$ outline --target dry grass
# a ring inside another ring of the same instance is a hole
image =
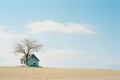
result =
[[[120,80],[120,70],[99,70],[83,69],[65,69],[49,68],[39,68],[23,67],[0,67],[0,80]]]

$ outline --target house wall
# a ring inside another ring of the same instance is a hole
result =
[[[28,66],[39,66],[39,61],[34,57],[30,57],[28,60]]]

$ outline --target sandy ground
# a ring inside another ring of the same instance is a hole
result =
[[[23,67],[0,67],[0,80],[120,80],[120,70],[103,70],[87,69],[67,69],[51,68],[39,68]]]

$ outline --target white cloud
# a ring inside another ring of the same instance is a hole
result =
[[[3,29],[1,29],[0,32],[0,53],[5,53],[10,49],[10,45],[14,39],[21,38],[26,37],[20,34],[16,34],[10,33],[6,31]],[[1,55],[0,57],[2,57]]]
[[[9,41],[16,38],[22,38],[27,36],[24,35],[11,33],[9,32],[7,32],[7,28],[4,26],[0,26],[0,39],[4,40],[5,41]]]
[[[4,26],[0,26],[0,30],[6,30],[6,27]]]
[[[95,55],[91,54],[91,56],[87,53],[83,51],[74,49],[61,49],[63,50],[57,49],[50,49],[46,50],[46,53],[36,54],[41,61],[40,60],[40,64],[43,66],[52,67],[64,67],[79,68],[114,68],[111,66],[115,65],[113,66],[120,66],[119,63],[120,65],[120,61],[118,59],[108,56],[100,56],[97,54]]]
[[[41,21],[30,23],[26,25],[28,29],[29,28],[33,34],[38,34],[46,32],[56,32],[69,33],[73,33],[88,34],[95,34],[95,32],[93,31],[91,26],[87,24],[81,24],[71,23],[67,23],[65,24],[53,21],[52,21],[46,20],[48,21]]]
[[[2,39],[9,40],[16,38],[18,35],[17,36],[13,34],[8,33],[3,31],[0,31],[0,35]]]
[[[60,50],[54,49],[51,49],[47,50],[47,53],[50,54],[63,55],[72,55],[79,54],[83,54],[83,52],[78,50],[72,49],[64,49]]]

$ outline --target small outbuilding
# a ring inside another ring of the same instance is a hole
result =
[[[21,59],[21,64],[24,64],[28,66],[37,67],[39,66],[39,62],[40,60],[34,55],[36,54],[30,54],[29,53],[28,58],[26,62],[26,55],[24,55]]]

